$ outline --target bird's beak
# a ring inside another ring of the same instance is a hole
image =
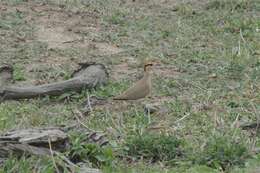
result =
[[[162,65],[158,62],[154,62],[153,65],[154,68],[160,67]]]

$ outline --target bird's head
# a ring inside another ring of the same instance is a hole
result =
[[[148,72],[151,71],[152,67],[154,66],[158,66],[160,63],[158,61],[154,60],[153,61],[149,60],[151,61],[146,61],[144,64],[144,71]]]
[[[152,67],[154,64],[153,62],[146,62],[144,65],[144,71],[150,71]]]

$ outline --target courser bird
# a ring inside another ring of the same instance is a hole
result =
[[[131,87],[129,88],[124,92],[118,96],[117,96],[112,99],[117,100],[135,100],[139,99],[144,98],[148,95],[150,94],[152,86],[151,81],[151,68],[153,65],[153,63],[151,62],[146,62],[144,66],[144,74],[142,78],[138,81]]]

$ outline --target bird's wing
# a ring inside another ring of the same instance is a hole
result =
[[[133,100],[145,97],[149,92],[149,88],[147,83],[144,79],[144,78],[142,79],[137,82],[131,87],[129,88],[124,92],[118,96],[113,99],[124,100]]]

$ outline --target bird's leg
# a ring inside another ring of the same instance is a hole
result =
[[[150,99],[154,98],[150,95],[146,97],[148,98],[146,99]]]

